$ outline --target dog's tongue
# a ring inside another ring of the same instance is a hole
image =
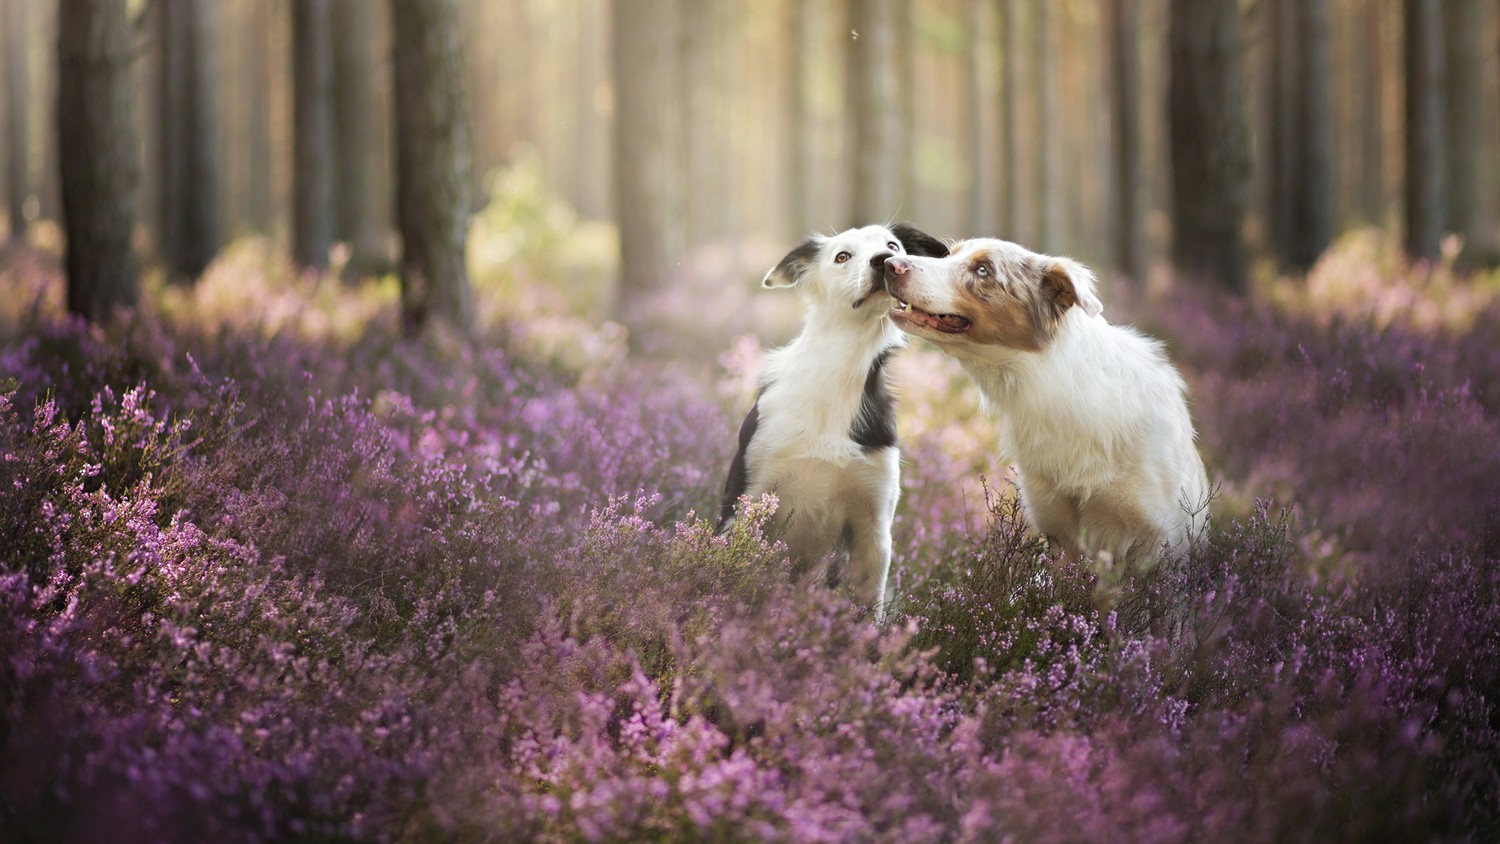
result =
[[[913,307],[909,307],[903,312],[909,320],[921,326],[945,333],[954,333],[966,330],[971,324],[970,320],[962,316],[949,314],[937,315],[929,313]]]

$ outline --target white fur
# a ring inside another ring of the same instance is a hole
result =
[[[782,536],[794,558],[810,566],[843,541],[848,557],[848,588],[854,598],[881,610],[891,554],[891,523],[899,495],[899,450],[895,446],[865,450],[851,440],[849,430],[861,408],[866,378],[877,356],[906,342],[887,316],[892,301],[883,290],[880,271],[870,266],[870,259],[882,252],[903,253],[899,242],[889,229],[871,225],[816,239],[817,259],[793,284],[806,307],[802,331],[791,343],[766,354],[758,403],[758,427],[745,452],[748,497],[770,492],[778,496]],[[766,275],[766,287],[789,286],[779,268]],[[852,254],[843,264],[834,262],[840,252]],[[858,308],[853,302],[868,297]]]
[[[914,330],[960,361],[983,394],[987,408],[1002,421],[1001,457],[1016,464],[1022,501],[1034,526],[1073,552],[1153,563],[1164,549],[1179,547],[1205,524],[1210,491],[1186,401],[1186,384],[1164,353],[1162,344],[1129,327],[1111,325],[1102,315],[1091,272],[1074,262],[1040,255],[1003,241],[985,240],[957,244],[949,258],[911,257],[897,295],[928,312],[960,314],[966,305],[958,287],[963,263],[980,249],[999,256],[1003,284],[1033,284],[1048,267],[1062,266],[1073,283],[1078,301],[1061,315],[1051,335],[1039,351],[969,341],[963,335]]]

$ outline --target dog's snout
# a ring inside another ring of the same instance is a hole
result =
[[[886,260],[892,257],[894,253],[888,252],[880,252],[872,257],[869,262],[872,269],[879,271],[884,268]]]
[[[891,273],[897,275],[903,275],[910,271],[912,265],[909,259],[905,257],[897,255],[892,255],[884,261],[884,268]]]

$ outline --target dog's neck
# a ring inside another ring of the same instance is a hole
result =
[[[850,319],[848,314],[819,314],[816,310],[809,312],[802,332],[789,344],[767,353],[761,379],[761,404],[760,425],[767,431],[783,431],[778,436],[803,442],[803,451],[839,462],[858,455],[861,449],[850,440],[850,428],[861,408],[866,380],[878,357],[892,349],[904,345],[905,335],[893,326],[889,319]]]
[[[904,336],[887,317],[868,318],[861,314],[851,320],[851,315],[834,311],[835,306],[814,306],[806,313],[800,333],[787,345],[771,352],[768,357],[767,376],[776,377],[772,370],[806,372],[814,370],[836,377],[858,378],[860,385],[874,359],[889,347],[904,345]]]
[[[1090,380],[1091,371],[1088,362],[1090,344],[1088,335],[1104,324],[1088,319],[1077,319],[1061,326],[1042,351],[1021,350],[999,347],[988,347],[978,352],[954,355],[979,388],[991,409],[1003,412],[1022,403],[1045,403],[1049,396],[1064,397],[1068,391],[1059,391],[1059,384],[1076,384],[1080,380]]]

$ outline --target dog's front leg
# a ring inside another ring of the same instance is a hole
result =
[[[848,533],[848,588],[851,598],[875,609],[877,621],[882,620],[885,608],[885,587],[891,556],[890,515],[872,514],[851,521]]]

